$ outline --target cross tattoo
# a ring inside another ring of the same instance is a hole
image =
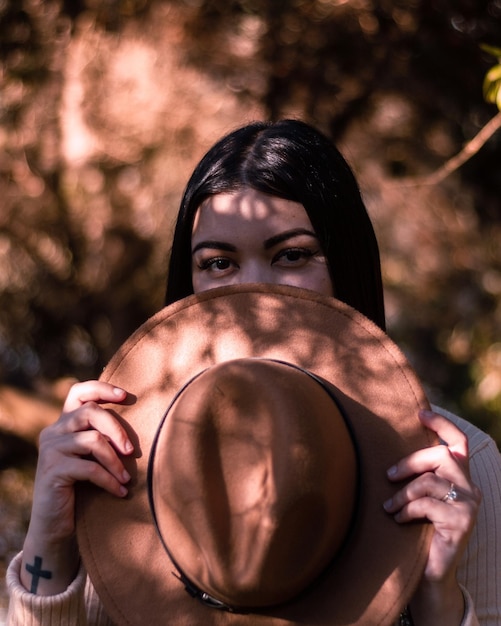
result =
[[[38,556],[35,556],[33,565],[26,564],[26,569],[32,576],[32,580],[30,592],[36,595],[40,578],[51,579],[52,577],[52,572],[48,570],[42,570],[42,558]]]

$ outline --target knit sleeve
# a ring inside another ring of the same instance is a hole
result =
[[[501,456],[496,444],[491,438],[475,426],[458,417],[439,409],[439,411],[452,421],[467,435],[469,443],[470,469],[473,482],[482,490],[482,501],[478,515],[477,522],[460,565],[458,573],[458,581],[469,592],[477,619],[481,626],[501,626]],[[470,606],[470,613],[474,609]]]
[[[11,562],[8,569],[6,579],[9,596],[9,606],[7,620],[7,626],[73,626],[77,624],[81,626],[111,626],[111,622],[104,612],[100,602],[82,566],[74,580],[66,590],[60,594],[49,596],[40,596],[28,592],[20,582],[20,570],[22,558],[21,552]]]
[[[501,626],[501,581],[500,577],[501,567],[501,457],[493,440],[488,440],[475,449],[470,449],[470,467],[473,481],[480,487],[483,497],[476,526],[463,559],[458,575],[460,580],[472,595],[478,619],[482,626]]]
[[[24,588],[20,581],[20,571],[22,555],[18,554],[9,565],[6,578],[10,601],[7,620],[7,626],[67,626],[78,624],[84,626],[88,624],[85,613],[84,594],[86,575],[82,567],[73,582],[63,593],[51,596],[43,596],[32,594]]]

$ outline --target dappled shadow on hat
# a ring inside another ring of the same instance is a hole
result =
[[[396,617],[417,582],[426,558],[429,535],[426,525],[416,524],[401,527],[385,514],[382,504],[394,490],[384,476],[387,469],[400,458],[433,442],[418,422],[417,411],[428,403],[416,378],[397,347],[375,325],[342,303],[296,288],[247,285],[208,292],[182,300],[158,313],[125,343],[103,373],[103,379],[123,387],[138,398],[134,404],[121,408],[120,415],[139,442],[136,457],[127,463],[134,465],[129,497],[119,501],[92,488],[80,497],[77,527],[83,560],[107,610],[118,623],[143,624],[146,606],[149,624],[164,624],[166,619],[182,626],[192,624],[388,624]],[[188,596],[179,580],[172,575],[174,568],[153,525],[147,493],[148,459],[158,427],[175,396],[193,377],[219,363],[241,358],[281,360],[306,369],[330,383],[354,434],[361,465],[360,498],[356,521],[343,551],[311,587],[280,607],[256,610],[254,614],[245,616],[209,609]]]
[[[208,369],[189,384],[178,398],[164,420],[152,453],[150,484],[155,521],[167,550],[184,575],[205,592],[232,607],[258,608],[280,604],[294,597],[318,576],[342,544],[352,517],[357,481],[356,458],[348,429],[333,399],[317,381],[302,370],[272,360],[251,358],[227,361]]]

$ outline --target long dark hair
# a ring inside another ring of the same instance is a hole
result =
[[[306,123],[296,120],[283,120],[278,122],[254,122],[225,136],[208,151],[195,169],[187,185],[182,201],[175,229],[168,273],[166,305],[193,293],[191,241],[194,216],[199,206],[208,196],[236,191],[246,187],[303,204],[326,256],[336,297],[357,309],[385,329],[383,294],[378,244],[355,178],[346,161],[328,138]]]

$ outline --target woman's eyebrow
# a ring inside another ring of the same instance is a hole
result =
[[[307,235],[318,239],[317,235],[312,231],[302,228],[297,228],[280,233],[265,240],[264,245],[264,249],[269,249],[276,245],[296,236],[303,235]]]
[[[193,254],[200,249],[205,248],[222,250],[230,252],[236,252],[237,250],[236,246],[225,242],[209,240],[207,241],[203,241],[198,243],[192,250],[192,254]]]

